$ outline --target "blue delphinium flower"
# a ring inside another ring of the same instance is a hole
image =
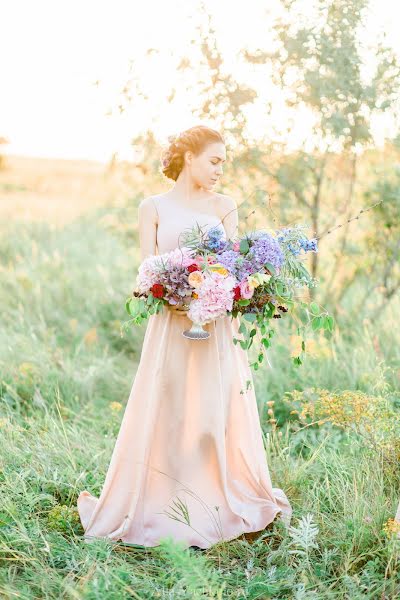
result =
[[[315,238],[308,240],[300,230],[305,226],[298,226],[294,228],[283,228],[276,233],[278,233],[277,238],[278,242],[284,246],[295,256],[299,255],[302,249],[305,252],[311,251],[318,252],[317,245],[317,239]]]
[[[309,240],[301,240],[300,243],[301,246],[305,252],[309,251],[318,252],[317,243],[317,238],[313,238]]]
[[[284,255],[280,246],[278,240],[268,234],[264,234],[263,236],[255,240],[249,252],[249,259],[255,262],[256,269],[259,269],[267,263],[271,263],[275,268],[280,268],[284,261]]]
[[[206,244],[209,249],[215,252],[217,252],[221,250],[225,247],[226,243],[225,239],[221,239],[223,233],[222,229],[216,228],[218,227],[213,227],[208,230],[207,235],[207,242]]]
[[[296,256],[301,253],[301,248],[297,245],[295,246],[289,242],[287,245],[288,250],[294,255]]]

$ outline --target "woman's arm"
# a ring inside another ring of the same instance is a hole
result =
[[[238,226],[239,222],[237,205],[235,200],[229,196],[224,195],[219,199],[217,203],[218,207],[218,215],[221,220],[226,232],[227,240],[232,239],[239,235]]]
[[[141,201],[138,207],[138,222],[139,236],[141,260],[142,262],[147,256],[156,254],[156,243],[158,219],[157,211],[152,197],[148,197]]]

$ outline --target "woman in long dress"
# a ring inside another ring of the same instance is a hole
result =
[[[234,335],[238,336],[239,318],[222,317],[203,326],[212,335],[204,340],[191,340],[181,335],[192,323],[183,311],[165,306],[160,313],[149,316],[140,359],[100,497],[96,498],[85,490],[78,496],[78,508],[86,539],[102,537],[145,546],[156,546],[164,536],[183,541],[185,545],[206,548],[220,541],[233,539],[244,533],[261,531],[279,515],[286,523],[290,523],[291,507],[284,491],[272,487],[268,468],[247,352],[233,342]],[[222,174],[222,166],[226,159],[225,144],[220,134],[215,130],[199,125],[183,132],[173,140],[163,156],[163,172],[176,183],[167,193],[142,199],[138,209],[141,258],[170,251],[180,245],[180,234],[197,223],[206,231],[210,227],[221,226],[225,240],[237,236],[238,220],[235,200],[211,190]]]

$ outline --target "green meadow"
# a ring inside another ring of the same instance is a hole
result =
[[[393,519],[400,496],[399,388],[400,372],[399,316],[400,303],[396,294],[388,299],[377,283],[365,298],[374,275],[368,259],[368,248],[374,248],[371,237],[380,226],[373,223],[372,211],[348,225],[353,238],[344,250],[335,285],[327,289],[339,233],[332,233],[320,247],[320,281],[316,298],[337,318],[333,332],[310,331],[302,366],[292,363],[299,340],[291,320],[279,320],[268,360],[253,376],[273,486],[284,488],[295,510],[289,530],[278,519],[259,534],[222,542],[205,551],[187,550],[169,538],[155,548],[143,548],[100,540],[86,545],[76,507],[77,494],[85,488],[99,495],[140,355],[145,324],[121,336],[120,325],[126,320],[125,301],[133,289],[139,258],[136,206],[144,195],[168,188],[156,178],[153,182],[127,165],[103,165],[97,163],[10,157],[0,173],[0,313],[0,405],[0,594],[2,598],[135,599],[233,598],[238,599],[392,599],[400,597],[399,541]],[[349,261],[358,268],[350,284],[346,278]]]

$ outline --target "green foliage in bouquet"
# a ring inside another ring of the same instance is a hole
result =
[[[131,297],[127,298],[125,306],[126,311],[132,318],[122,324],[121,328],[126,331],[130,328],[131,325],[139,325],[148,318],[149,314],[159,313],[162,309],[164,303],[158,298],[154,297],[151,293],[147,296],[138,294],[138,292],[134,291]]]
[[[277,231],[275,239],[271,234],[259,232],[248,234],[239,241],[239,250],[244,259],[249,255],[253,255],[254,240],[267,241],[274,247],[273,240],[278,241],[281,254],[279,260],[273,262],[264,262],[259,270],[250,280],[255,279],[256,286],[251,298],[239,298],[234,301],[232,315],[242,317],[239,328],[242,338],[234,338],[234,344],[239,343],[243,349],[248,350],[257,339],[259,343],[257,358],[251,365],[256,371],[264,359],[264,351],[271,346],[275,330],[272,326],[272,319],[280,319],[287,313],[297,324],[297,333],[301,338],[301,354],[291,358],[296,366],[301,365],[306,351],[306,334],[310,329],[314,331],[319,330],[333,331],[334,319],[314,301],[310,302],[301,298],[301,293],[305,287],[314,287],[316,283],[299,256],[302,251],[317,251],[316,240],[308,240],[304,231],[305,225],[297,225],[292,228],[283,228]],[[276,252],[270,255],[276,259]]]

